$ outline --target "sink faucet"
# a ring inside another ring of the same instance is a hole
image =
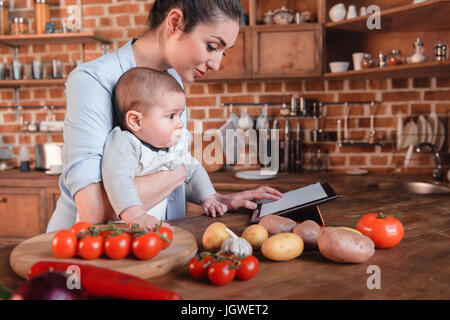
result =
[[[437,168],[433,171],[432,175],[434,180],[437,181],[443,181],[444,179],[444,172],[442,164],[442,160],[439,151],[435,146],[436,145],[426,142],[422,143],[420,143],[417,147],[416,151],[421,153],[425,146],[426,147],[430,148],[433,152],[436,160]]]

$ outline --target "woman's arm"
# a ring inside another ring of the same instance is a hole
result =
[[[181,166],[172,171],[163,171],[148,175],[135,178],[135,185],[138,192],[139,196],[147,210],[166,198],[176,189],[184,183],[185,177],[185,166]],[[94,183],[89,185],[75,194],[75,201],[78,212],[82,220],[95,224],[99,224],[104,223],[110,220],[116,220],[117,218],[109,201],[105,190],[102,183]]]

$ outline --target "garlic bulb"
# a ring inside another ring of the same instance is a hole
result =
[[[240,257],[244,257],[252,255],[253,250],[251,245],[246,239],[239,237],[233,232],[230,229],[226,228],[225,231],[231,236],[225,240],[222,244],[221,249],[224,250],[229,251],[235,254]]]

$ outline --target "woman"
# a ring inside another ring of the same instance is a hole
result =
[[[83,64],[71,73],[66,83],[67,107],[64,131],[63,166],[64,171],[60,178],[61,195],[57,203],[56,209],[48,225],[47,232],[68,228],[75,223],[77,211],[82,220],[97,224],[116,219],[102,184],[101,169],[101,160],[106,137],[115,125],[112,104],[112,94],[115,85],[122,74],[133,67],[140,66],[168,72],[180,83],[195,81],[210,71],[217,71],[225,52],[234,45],[239,31],[239,19],[242,14],[242,8],[239,0],[157,0],[151,10],[148,18],[149,30],[140,38],[131,40],[120,49],[90,62]],[[184,165],[174,170],[161,172],[135,178],[135,184],[140,197],[146,208],[151,208],[163,199],[168,198],[167,211],[167,219],[185,217],[185,200],[198,203],[195,194],[184,188],[185,172]],[[235,210],[242,207],[250,209],[256,208],[256,204],[251,200],[264,199],[279,200],[283,195],[270,187],[261,187],[257,189],[228,195],[215,194],[216,199],[226,205],[229,210]],[[182,122],[186,124],[185,111]]]

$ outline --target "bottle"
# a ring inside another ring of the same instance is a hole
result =
[[[11,35],[16,35],[20,34],[19,19],[19,17],[14,17],[13,22],[12,22],[10,31]]]
[[[387,63],[387,57],[381,50],[378,54],[378,66],[381,68],[385,67]]]
[[[414,50],[414,52],[412,56],[411,57],[411,63],[419,63],[423,62],[427,60],[426,56],[424,54],[425,50],[424,46],[424,42],[419,38],[417,38],[417,39],[413,46]]]
[[[50,20],[50,12],[48,2],[47,0],[36,0],[34,1],[35,5],[35,29],[37,34],[40,34],[45,33],[46,29],[46,23],[51,21]]]
[[[8,25],[8,10],[6,6],[6,3],[2,0],[0,0],[0,35],[7,35],[9,30]]]
[[[387,63],[390,66],[394,66],[399,65],[403,62],[402,61],[400,54],[400,50],[397,49],[393,49],[391,53],[388,58]]]
[[[27,22],[23,17],[19,17],[19,34],[24,34],[28,33],[28,26]]]
[[[22,172],[29,172],[30,170],[30,162],[28,150],[26,147],[21,147],[19,157],[21,169]]]

